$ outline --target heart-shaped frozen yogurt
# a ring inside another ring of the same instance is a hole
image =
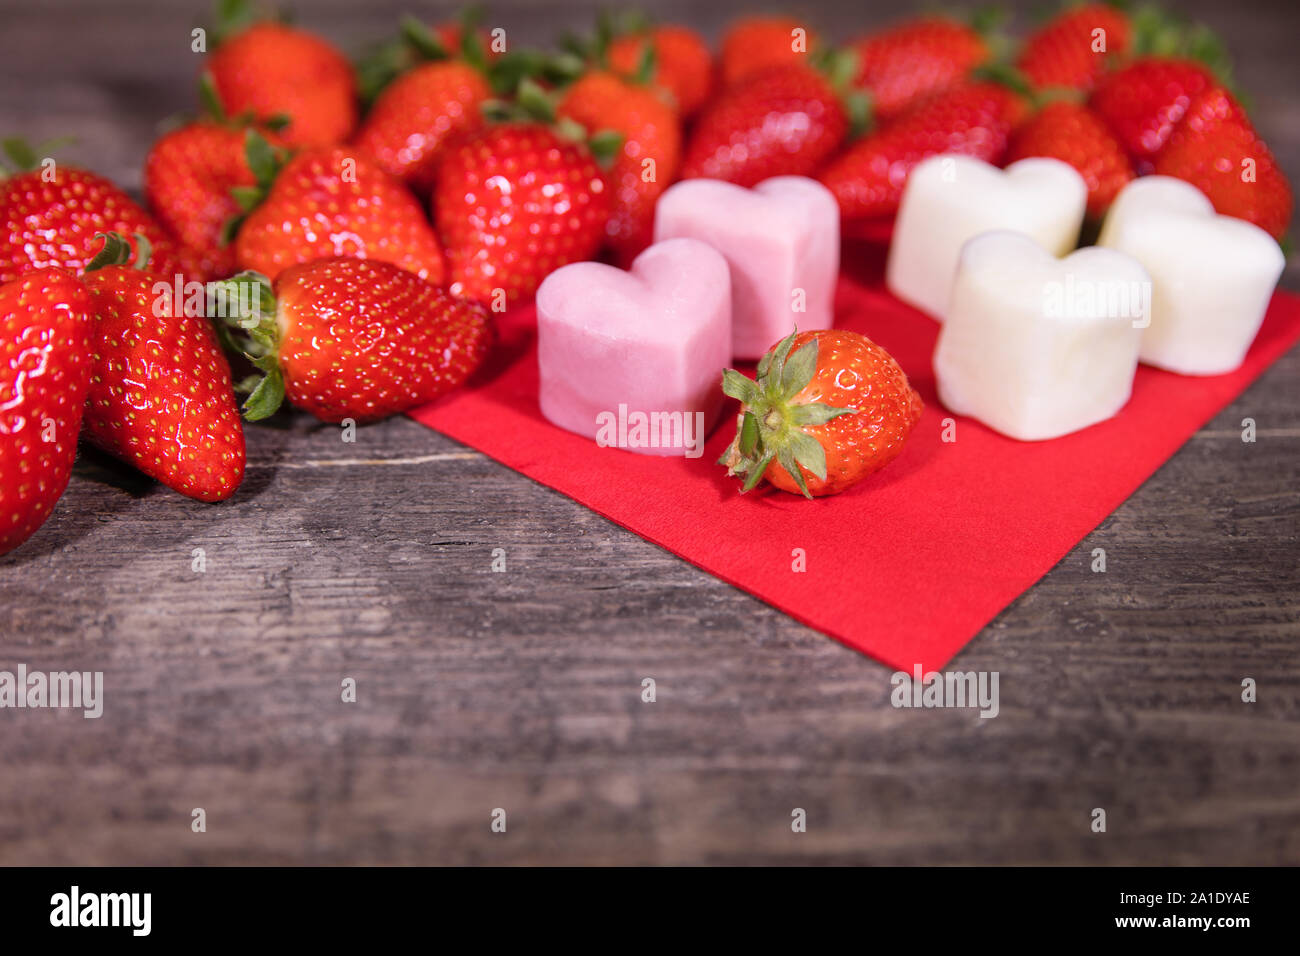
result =
[[[751,189],[718,180],[696,179],[682,181],[667,189],[656,204],[655,241],[681,237],[703,240],[719,251],[730,265],[733,309],[732,352],[735,359],[757,359],[796,327],[803,331],[830,329],[833,319],[833,294],[839,266],[839,209],[833,196],[822,184],[802,176],[768,178]]]
[[[926,159],[911,171],[901,200],[886,267],[886,285],[896,296],[943,321],[960,252],[967,240],[986,231],[1003,230],[1022,232],[1059,257],[1075,247],[1084,215],[1087,191],[1085,181],[1070,165],[1052,158],[1029,158],[1012,164],[1004,170],[969,156],[943,154]]]
[[[1144,265],[1153,281],[1151,325],[1143,332],[1140,353],[1142,362],[1184,374],[1206,375],[1228,372],[1239,366],[1259,329],[1273,291],[1285,267],[1285,257],[1276,241],[1267,232],[1244,220],[1216,214],[1210,200],[1193,185],[1172,177],[1150,176],[1137,179],[1124,188],[1113,203],[1105,221],[1098,244],[1130,254]]]
[[[972,416],[1004,435],[1027,441],[1058,437],[1112,417],[1128,400],[1135,374],[1141,331],[1149,313],[1150,279],[1138,261],[1113,250],[1088,247],[1059,260],[1027,235],[997,230],[969,240],[960,254],[948,315],[939,335],[934,362],[940,400],[952,411]]]
[[[689,238],[657,243],[639,255],[628,272],[596,262],[570,264],[551,273],[542,283],[536,296],[541,411],[552,423],[605,444],[648,454],[700,456],[707,431],[715,424],[722,404],[721,375],[731,356],[731,304],[729,270],[726,260],[709,245]]]

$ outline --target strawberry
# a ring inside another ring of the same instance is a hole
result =
[[[398,35],[377,45],[357,63],[358,86],[364,103],[373,105],[381,93],[395,80],[423,65],[454,60],[472,67],[483,79],[491,79],[497,63],[505,57],[501,51],[493,49],[494,40],[487,32],[476,25],[477,8],[468,8],[461,20],[428,25],[411,15],[402,18]],[[412,111],[418,106],[418,98],[411,89],[402,99]],[[531,58],[519,68],[526,72],[534,67],[538,61]],[[434,94],[445,95],[445,89],[433,89]]]
[[[682,170],[683,178],[717,178],[748,186],[775,175],[813,175],[844,140],[849,130],[849,114],[828,79],[810,66],[797,64],[767,68],[721,93],[699,117],[687,145]]]
[[[61,269],[41,268],[0,284],[0,554],[8,553],[29,538],[45,521],[69,482],[91,369],[90,347],[93,325],[89,294],[79,281]]]
[[[1250,221],[1280,240],[1290,223],[1293,196],[1290,185],[1268,148],[1259,137],[1239,104],[1224,88],[1215,86],[1202,92],[1191,100],[1184,116],[1156,157],[1154,171],[1158,174],[1178,177],[1191,183],[1205,193],[1219,213]]]
[[[83,276],[96,320],[92,351],[94,365],[85,413],[85,434],[90,442],[178,492],[209,503],[228,498],[241,483],[245,465],[244,435],[235,403],[229,367],[205,314],[187,311],[168,289],[159,293],[156,278],[141,269],[142,259],[130,267],[130,247],[119,234],[104,235],[104,247]],[[138,244],[147,260],[147,242]]]
[[[925,16],[902,22],[888,29],[862,38],[850,44],[859,59],[855,85],[870,93],[874,120],[883,122],[896,117],[922,98],[954,87],[989,56],[989,49],[978,31],[954,19],[937,16]]]
[[[273,279],[287,266],[319,259],[343,256],[381,260],[394,263],[440,285],[446,270],[440,246],[419,202],[400,181],[384,172],[366,155],[344,147],[329,147],[302,151],[276,171],[276,159],[264,142],[258,147],[256,138],[250,139],[249,164],[259,178],[265,198],[245,197],[254,208],[236,230],[235,255],[239,268],[255,270]]]
[[[179,247],[154,219],[121,189],[97,174],[58,164],[0,180],[0,282],[7,282],[28,271],[54,266],[79,273],[94,256],[99,244],[95,238],[97,233],[113,231],[128,235],[143,234],[153,248],[152,272],[168,277],[183,272]],[[19,145],[9,142],[9,152],[17,165],[29,165],[33,157]]]
[[[892,215],[896,212],[908,172],[916,163],[931,155],[948,152],[973,156],[996,164],[1004,153],[1011,130],[1018,126],[1028,109],[1022,97],[1006,87],[991,83],[973,83],[932,97],[879,131],[857,142],[825,169],[820,179],[836,196],[844,219],[850,220]]]
[[[684,26],[662,25],[642,31],[622,35],[611,40],[606,53],[609,69],[626,78],[636,77],[647,58],[647,47],[653,57],[650,81],[671,94],[681,117],[685,120],[694,116],[707,101],[713,84],[714,63],[708,46],[698,33]]]
[[[920,397],[894,359],[864,335],[844,330],[792,333],[759,360],[756,382],[730,368],[724,371],[723,392],[741,402],[737,436],[719,462],[727,466],[729,475],[744,475],[743,492],[751,489],[763,478],[782,490],[810,497],[839,493],[892,462],[902,450],[923,409]]]
[[[675,178],[680,161],[680,131],[676,112],[652,88],[625,80],[609,72],[595,71],[585,74],[564,92],[557,109],[559,117],[581,124],[585,131],[612,130],[622,137],[621,147],[607,173],[613,207],[606,225],[606,237],[620,262],[628,262],[649,245],[653,238],[654,205],[658,197]]]
[[[329,146],[346,140],[357,123],[357,86],[350,62],[336,49],[315,34],[274,22],[259,22],[221,41],[208,59],[205,71],[227,115],[247,113],[260,122],[282,117],[289,121],[283,132],[285,143],[295,147]]]
[[[246,131],[238,126],[210,120],[198,120],[166,134],[154,144],[145,160],[144,191],[148,204],[160,223],[180,242],[188,276],[201,281],[228,276],[236,270],[235,251],[225,238],[225,225],[242,212],[231,190],[255,188],[257,180],[246,159]]]
[[[502,289],[508,303],[530,298],[544,277],[564,264],[591,258],[601,246],[611,205],[610,192],[589,150],[580,143],[564,140],[542,123],[511,123],[490,126],[475,136],[448,147],[439,167],[433,207],[439,234],[445,244],[451,292],[495,305],[495,290]]]
[[[1127,154],[1102,121],[1084,105],[1066,101],[1055,101],[1047,104],[1015,133],[1008,149],[1006,163],[1032,156],[1057,158],[1074,167],[1083,177],[1087,186],[1087,215],[1093,219],[1100,219],[1118,193],[1135,175]]]
[[[1152,168],[1153,160],[1185,113],[1192,98],[1215,84],[1214,76],[1203,64],[1192,60],[1155,57],[1146,57],[1102,76],[1089,100],[1089,106],[1100,116],[1145,174]]]
[[[454,297],[408,271],[383,261],[333,258],[295,266],[283,271],[274,285],[258,273],[244,273],[219,285],[228,301],[251,302],[252,307],[225,320],[244,344],[248,356],[265,375],[244,406],[249,420],[265,418],[276,410],[284,398],[326,422],[373,421],[430,401],[465,382],[488,352],[491,328],[483,307]]]
[[[807,52],[813,49],[815,35],[803,24],[792,18],[755,16],[739,19],[723,35],[720,60],[721,79],[724,87],[730,87],[752,75],[772,67],[807,63]]]
[[[1060,87],[1087,91],[1091,89],[1110,61],[1128,52],[1132,39],[1132,25],[1126,13],[1104,3],[1089,3],[1070,8],[1056,16],[1028,38],[1016,64],[1029,83],[1036,89]]]
[[[441,148],[453,135],[478,129],[483,123],[480,107],[489,98],[490,89],[482,73],[465,62],[449,60],[422,64],[391,82],[378,96],[353,140],[354,145],[367,151],[385,172],[403,180],[420,195],[430,194]]]

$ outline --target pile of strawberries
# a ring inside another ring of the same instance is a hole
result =
[[[834,192],[846,222],[891,218],[912,165],[935,152],[959,152],[999,164],[1030,155],[1058,157],[1079,169],[1089,186],[1089,214],[1098,218],[1125,181],[1151,171],[1188,179],[1224,213],[1253,221],[1280,239],[1290,220],[1291,189],[1217,69],[1192,57],[1208,48],[1202,32],[1096,4],[1073,7],[1028,36],[1014,53],[979,25],[937,15],[913,19],[837,47],[800,20],[746,17],[728,28],[717,54],[690,28],[605,17],[591,37],[566,37],[559,52],[512,48],[505,31],[474,22],[403,23],[400,35],[358,64],[309,31],[255,16],[244,3],[225,2],[201,70],[203,116],[161,136],[144,161],[144,206],[98,175],[64,165],[12,139],[3,143],[14,170],[0,187],[0,551],[16,547],[41,525],[66,486],[80,436],[187,496],[214,502],[232,495],[244,474],[244,439],[236,392],[250,421],[272,414],[284,398],[328,422],[369,421],[406,410],[464,384],[490,351],[493,313],[530,299],[546,274],[569,262],[603,256],[625,265],[652,241],[655,200],[678,177],[716,177],[749,186],[775,175],[816,176]]]

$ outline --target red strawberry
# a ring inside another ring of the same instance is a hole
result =
[[[312,33],[273,22],[257,23],[220,43],[209,58],[206,69],[225,113],[234,116],[247,112],[260,122],[286,117],[289,122],[283,133],[285,142],[295,147],[332,145],[346,140],[357,123],[357,88],[351,64],[338,50]]]
[[[611,70],[626,78],[635,77],[644,61],[647,45],[653,50],[652,82],[671,93],[682,119],[690,119],[706,102],[713,84],[714,65],[708,46],[699,34],[685,26],[661,25],[642,32],[626,34],[612,39],[607,51],[607,62]]]
[[[364,154],[340,146],[304,151],[293,158],[277,173],[258,174],[273,181],[265,198],[239,226],[235,241],[236,260],[240,268],[256,270],[273,279],[286,267],[318,259],[347,256],[392,262],[438,285],[444,280],[445,266],[440,246],[419,202],[400,181],[384,172]],[[250,165],[258,169],[266,163],[250,154]]]
[[[183,271],[178,247],[153,218],[115,184],[95,174],[59,164],[37,171],[22,173],[0,183],[0,282],[7,282],[28,271],[54,266],[79,273],[94,256],[100,244],[95,238],[98,233],[115,231],[125,235],[143,234],[154,248],[150,272],[170,277]]]
[[[559,116],[581,124],[588,132],[608,130],[621,134],[622,144],[606,176],[612,190],[613,209],[607,221],[606,234],[620,261],[628,262],[647,247],[653,239],[654,206],[659,195],[675,179],[680,161],[680,135],[677,113],[651,88],[626,81],[609,72],[597,71],[586,74],[565,91],[557,110]]]
[[[741,402],[737,436],[718,463],[727,465],[729,475],[745,475],[743,491],[751,490],[762,477],[784,491],[812,497],[838,493],[889,464],[901,452],[923,409],[922,401],[895,360],[886,351],[861,334],[842,330],[791,333],[760,360],[756,382],[730,368],[724,372],[723,391]]]
[[[1090,3],[1063,11],[1029,37],[1017,61],[1017,66],[1031,85],[1038,89],[1057,87],[1090,90],[1111,59],[1124,55],[1130,47],[1133,31],[1129,18],[1122,11],[1103,3]]]
[[[90,347],[93,323],[88,292],[75,278],[60,269],[36,269],[0,285],[0,555],[18,547],[42,525],[67,486],[76,452],[76,445],[91,369]]]
[[[398,36],[381,43],[357,63],[358,86],[364,103],[373,104],[381,93],[396,79],[422,66],[452,60],[468,65],[482,77],[490,75],[503,54],[502,49],[492,49],[497,39],[473,24],[476,15],[472,7],[462,22],[447,22],[430,26],[409,15],[402,19]],[[417,86],[397,101],[406,105],[408,114],[418,107]],[[527,73],[544,61],[531,56],[519,59],[518,68]],[[439,101],[447,95],[446,84],[430,85],[430,90]]]
[[[494,290],[502,289],[508,302],[530,298],[545,275],[568,263],[591,258],[600,248],[611,203],[608,187],[588,150],[583,145],[561,139],[546,126],[534,123],[508,123],[490,126],[475,137],[450,145],[439,167],[434,204],[438,232],[446,247],[451,292],[484,302],[495,300]]]
[[[225,234],[226,225],[242,211],[231,190],[253,188],[257,181],[246,159],[246,130],[236,126],[203,119],[170,132],[155,143],[145,160],[144,191],[148,204],[162,225],[180,242],[188,276],[201,281],[228,276],[236,270],[235,253]]]
[[[1028,109],[1023,99],[1006,87],[986,82],[963,86],[935,96],[872,135],[860,140],[830,165],[819,178],[836,196],[843,216],[847,221],[895,214],[907,176],[913,166],[928,156],[948,152],[973,156],[995,164],[1003,157],[1011,130],[1018,126]]]
[[[1154,172],[1179,178],[1194,184],[1211,200],[1217,212],[1252,222],[1280,240],[1291,220],[1293,195],[1286,177],[1234,98],[1222,87],[1212,87],[1192,99],[1182,120],[1156,158]]]
[[[1099,115],[1137,163],[1141,172],[1149,172],[1154,157],[1167,141],[1174,128],[1184,115],[1193,97],[1215,84],[1213,76],[1205,66],[1193,60],[1146,57],[1102,76],[1089,100],[1089,106]]]
[[[85,433],[90,442],[178,492],[203,501],[219,501],[231,496],[242,480],[245,462],[244,436],[234,398],[230,369],[205,314],[187,312],[184,301],[176,302],[170,288],[140,268],[127,265],[131,249],[121,236],[107,235],[104,250],[89,267],[83,280],[92,297],[92,308],[97,319],[93,346],[94,367],[85,413]]]
[[[884,31],[864,37],[851,45],[857,55],[859,64],[855,85],[871,93],[872,116],[881,123],[893,118],[924,97],[954,87],[963,81],[972,69],[984,61],[990,55],[985,41],[975,29],[956,20],[944,17],[925,16],[900,23]]]
[[[1061,160],[1072,166],[1082,175],[1088,188],[1087,213],[1090,218],[1100,219],[1120,190],[1134,178],[1134,172],[1125,151],[1100,119],[1084,106],[1071,102],[1058,101],[1047,104],[1014,134],[1006,158],[1007,163],[1028,157],[1049,157]]]
[[[723,86],[729,87],[754,74],[772,67],[807,63],[807,53],[812,50],[816,36],[806,25],[797,20],[784,17],[758,17],[741,18],[732,25],[723,36],[720,63]]]
[[[849,128],[849,115],[830,83],[821,73],[805,65],[788,65],[764,70],[720,94],[698,119],[685,151],[682,178],[717,178],[748,186],[777,175],[813,175],[844,140]]]
[[[420,195],[428,195],[432,188],[441,148],[453,135],[478,129],[483,123],[480,107],[490,97],[490,89],[482,73],[464,62],[452,60],[423,64],[397,78],[379,94],[352,142],[370,154],[384,171],[403,180]]]
[[[255,421],[273,413],[284,398],[324,421],[340,422],[349,417],[359,422],[376,420],[425,403],[464,383],[488,352],[491,331],[487,315],[482,306],[456,298],[407,271],[379,260],[326,259],[286,269],[275,283],[274,297],[268,279],[249,272],[219,285],[234,302],[251,283],[257,312],[226,319],[236,334],[246,337],[249,355],[266,376],[245,405],[246,417]]]

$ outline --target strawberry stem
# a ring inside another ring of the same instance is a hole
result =
[[[858,413],[855,408],[839,408],[819,403],[796,403],[794,398],[807,387],[816,373],[818,360],[818,340],[813,338],[791,354],[797,329],[762,357],[758,365],[756,381],[733,369],[724,369],[722,388],[725,394],[743,403],[736,437],[718,463],[727,467],[730,476],[745,475],[742,494],[755,487],[774,460],[786,470],[804,495],[812,499],[803,471],[825,481],[827,472],[824,448],[818,440],[804,431],[803,427],[822,425],[841,415]]]
[[[277,303],[269,279],[260,273],[247,271],[228,279],[209,283],[207,287],[208,314],[217,328],[223,346],[231,351],[241,353],[262,375],[243,405],[244,416],[249,421],[262,420],[274,414],[284,400],[284,381],[278,358],[279,332]],[[241,385],[248,387],[252,382],[247,379]]]
[[[134,257],[134,268],[142,270],[146,268],[152,252],[152,245],[140,232],[133,235],[136,245],[134,254],[130,242],[117,232],[96,233],[95,238],[103,240],[104,244],[100,251],[85,265],[84,272],[90,272],[111,266],[129,265]]]

